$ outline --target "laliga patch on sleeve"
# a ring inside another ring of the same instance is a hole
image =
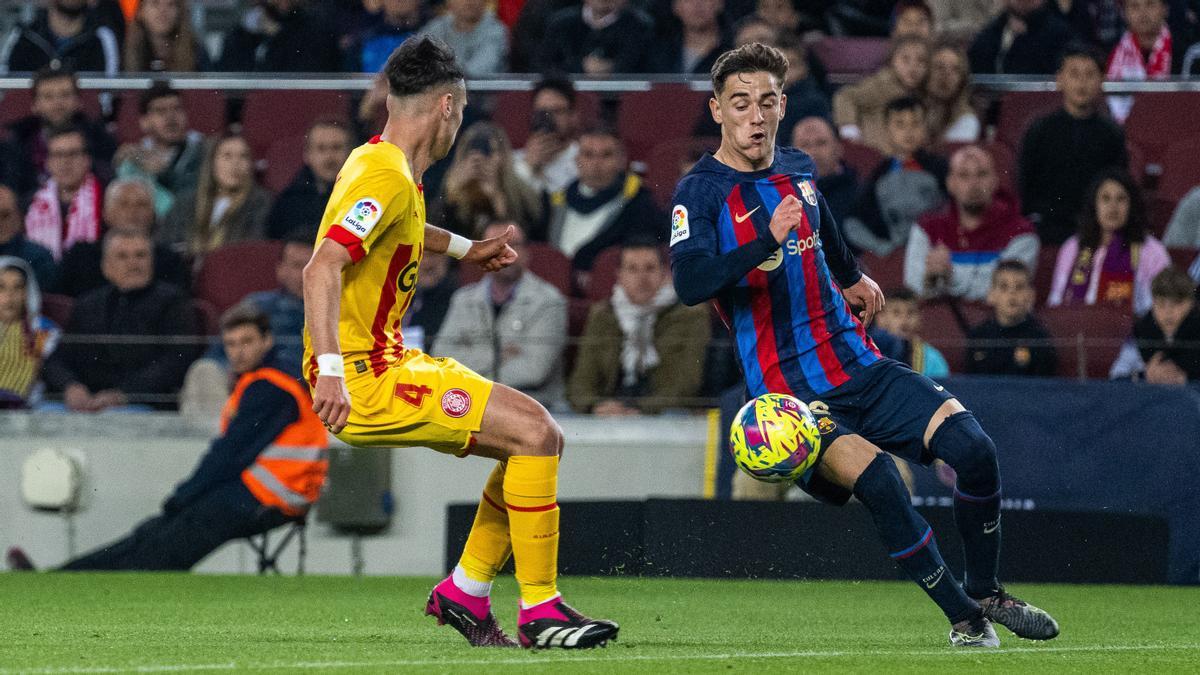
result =
[[[680,241],[688,239],[690,235],[689,221],[687,208],[682,205],[675,205],[672,211],[671,224],[671,232],[669,245],[673,246]]]
[[[349,210],[341,221],[342,226],[354,235],[361,239],[365,239],[379,221],[382,215],[383,209],[379,202],[372,198],[361,198]]]

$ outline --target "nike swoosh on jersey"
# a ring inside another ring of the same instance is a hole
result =
[[[746,220],[756,211],[762,206],[760,205],[743,214],[734,216],[734,220],[735,220],[737,224],[741,224]]]
[[[944,387],[942,385],[934,384],[934,389],[939,392],[944,391]]]

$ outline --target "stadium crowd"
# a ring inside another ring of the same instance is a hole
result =
[[[729,344],[715,315],[676,299],[664,253],[674,182],[717,141],[704,94],[675,83],[606,97],[574,88],[572,75],[686,74],[703,78],[721,51],[754,40],[779,46],[789,58],[787,114],[777,141],[810,152],[818,168],[818,185],[867,271],[888,290],[888,307],[871,330],[881,350],[936,378],[954,373],[1132,378],[1170,385],[1200,380],[1200,313],[1193,298],[1200,271],[1200,126],[1182,108],[1150,100],[1159,95],[1104,96],[1103,81],[1187,77],[1200,57],[1200,3],[1193,0],[582,0],[444,0],[261,0],[247,3],[236,27],[224,34],[201,34],[186,0],[46,0],[30,24],[15,26],[0,47],[0,69],[33,75],[30,91],[6,90],[0,115],[0,405],[88,411],[179,407],[213,419],[229,390],[229,362],[215,339],[220,314],[246,301],[269,315],[281,361],[300,371],[301,279],[333,183],[350,149],[378,133],[385,87],[381,80],[360,96],[326,92],[174,90],[163,78],[142,91],[113,96],[79,89],[77,72],[376,72],[391,51],[410,35],[430,34],[452,45],[471,77],[540,72],[532,91],[473,96],[459,142],[424,185],[432,223],[472,238],[516,224],[521,264],[484,278],[438,255],[423,258],[405,341],[455,359],[554,408],[617,416],[708,404],[739,381]],[[973,85],[972,75],[1052,75],[1057,93],[1001,94]]]

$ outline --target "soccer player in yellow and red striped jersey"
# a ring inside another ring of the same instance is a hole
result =
[[[519,391],[491,382],[450,358],[433,358],[404,344],[400,327],[415,288],[420,259],[426,253],[447,254],[492,272],[513,263],[517,255],[508,244],[513,228],[496,238],[474,242],[426,224],[422,174],[449,152],[462,121],[467,96],[462,71],[448,47],[428,38],[411,38],[393,52],[383,70],[389,84],[387,124],[381,134],[351,153],[337,180],[320,227],[314,255],[304,271],[305,319],[305,375],[313,391],[314,411],[338,438],[360,448],[422,446],[461,456],[471,454],[499,461],[487,482],[462,558],[451,574],[432,590],[425,612],[454,627],[474,646],[516,646],[495,621],[489,600],[492,581],[511,554],[521,595],[518,622],[520,645],[527,647],[587,648],[617,637],[617,623],[587,618],[564,603],[556,587],[558,538],[557,471],[563,444],[562,431],[542,406]]]

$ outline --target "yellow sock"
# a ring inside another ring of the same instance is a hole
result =
[[[508,559],[512,551],[509,530],[509,517],[504,505],[505,498],[503,488],[505,472],[505,463],[497,463],[485,485],[472,528],[459,563],[470,579],[482,582],[491,582]]]
[[[507,509],[512,548],[521,598],[528,605],[536,604],[557,595],[556,579],[559,532],[559,510],[556,497],[558,456],[514,456],[509,459],[503,482],[504,497]]]

